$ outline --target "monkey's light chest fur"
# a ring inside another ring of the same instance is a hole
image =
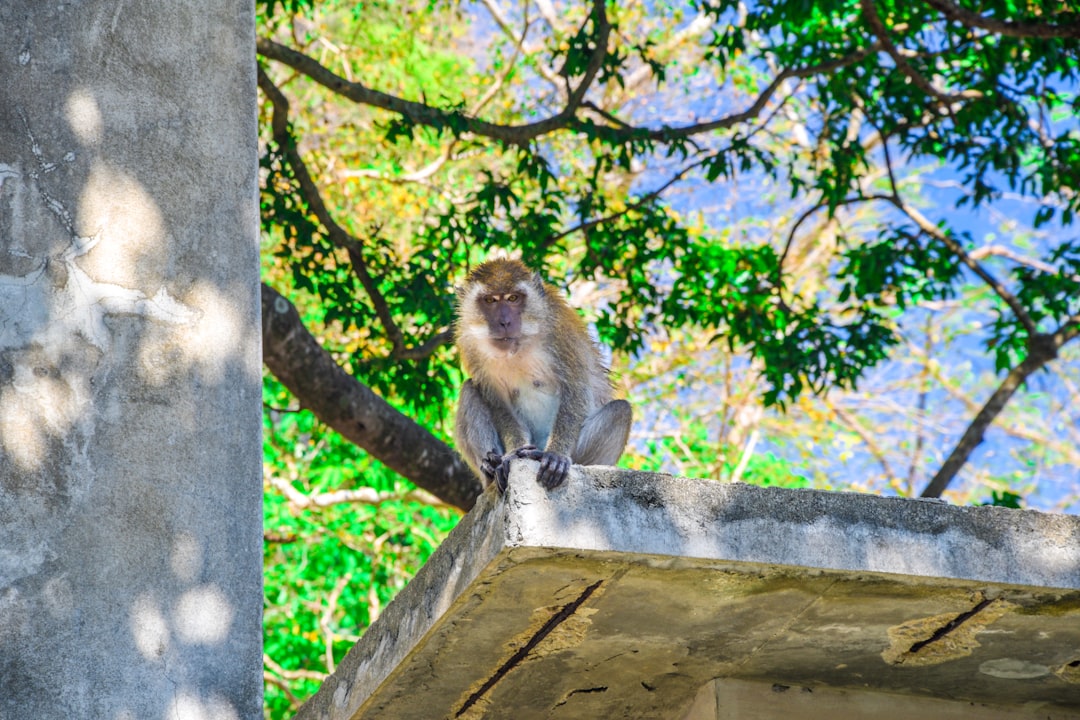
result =
[[[546,352],[534,349],[526,349],[498,358],[491,358],[489,367],[502,371],[493,373],[489,380],[503,402],[509,406],[528,429],[531,443],[541,448],[545,446],[550,435],[560,403],[559,383],[551,372],[553,365]]]
[[[556,363],[549,352],[537,345],[540,332],[537,321],[527,318],[522,321],[521,337],[511,342],[492,340],[487,323],[479,321],[463,324],[461,332],[472,340],[468,345],[472,352],[462,353],[466,371],[478,380],[480,385],[493,391],[498,397],[528,429],[531,443],[542,448],[548,442],[560,402],[560,384],[555,372]],[[468,300],[474,303],[477,291]]]

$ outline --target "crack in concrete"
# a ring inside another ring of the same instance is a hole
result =
[[[992,603],[994,599],[985,597],[972,608],[958,615],[937,629],[928,637],[915,643],[907,650],[907,654],[914,654],[923,648],[939,641],[960,627],[966,622],[974,617]]]
[[[787,618],[779,628],[769,635],[750,651],[746,655],[736,666],[741,668],[749,663],[767,646],[774,641],[786,635],[791,628],[801,618],[815,605],[822,600],[839,581],[834,579],[824,588],[814,595],[815,596],[795,613]]]
[[[566,694],[563,699],[556,703],[555,707],[557,708],[566,704],[574,695],[581,694],[602,693],[607,692],[608,688],[607,686],[598,686],[592,687],[575,689]]]
[[[600,586],[605,581],[599,580],[584,589],[578,597],[563,607],[556,613],[521,647],[475,692],[467,699],[459,710],[455,713],[455,717],[461,717],[509,672],[523,661],[534,648],[541,642],[557,627],[571,617],[580,607]]]

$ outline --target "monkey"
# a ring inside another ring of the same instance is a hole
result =
[[[613,397],[612,385],[596,344],[591,339],[583,321],[555,287],[546,283],[519,260],[503,258],[488,261],[474,268],[457,292],[455,338],[464,371],[469,376],[461,390],[454,428],[456,448],[487,488],[494,482],[501,493],[507,489],[510,460],[525,457],[540,462],[537,481],[549,491],[564,483],[572,463],[586,465],[615,465],[626,446],[632,422],[631,403]]]

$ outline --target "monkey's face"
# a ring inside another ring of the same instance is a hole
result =
[[[517,350],[520,345],[523,334],[522,318],[527,299],[524,289],[501,293],[480,293],[476,300],[480,313],[486,322],[487,330],[487,339],[493,347],[511,354]]]
[[[518,261],[500,259],[487,262],[475,269],[470,275],[466,285],[458,294],[458,341],[490,358],[508,358],[517,354],[540,330],[544,313],[544,288],[538,277]]]
[[[521,287],[494,293],[488,288],[480,288],[466,300],[461,310],[460,331],[464,339],[471,340],[484,354],[494,358],[506,358],[517,354],[532,335],[538,332],[537,324],[529,311],[530,296],[526,288]]]

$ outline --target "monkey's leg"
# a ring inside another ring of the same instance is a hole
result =
[[[496,480],[496,469],[501,462],[504,448],[495,424],[491,410],[470,379],[465,382],[461,391],[455,422],[455,441],[458,451],[477,474],[485,487]],[[492,455],[496,461],[492,464]]]
[[[572,457],[574,463],[581,465],[615,465],[626,446],[632,422],[632,408],[626,400],[613,400],[587,418],[582,427],[578,442]]]

